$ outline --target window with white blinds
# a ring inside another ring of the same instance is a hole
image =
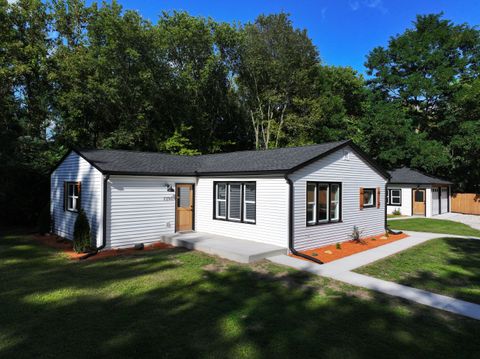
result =
[[[214,218],[217,219],[232,221],[250,223],[256,223],[256,182],[214,182]]]

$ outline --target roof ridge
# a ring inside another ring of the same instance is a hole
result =
[[[210,156],[219,155],[238,153],[253,152],[265,152],[269,151],[282,150],[299,148],[303,148],[316,146],[320,146],[334,144],[338,144],[338,145],[346,143],[351,141],[350,139],[346,139],[348,140],[334,141],[321,143],[305,145],[293,146],[285,147],[281,147],[262,149],[256,149],[242,150],[227,152],[221,152],[204,154],[194,155],[194,157]]]

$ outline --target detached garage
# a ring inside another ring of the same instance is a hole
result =
[[[450,212],[451,188],[452,183],[443,179],[427,175],[418,171],[405,167],[390,171],[391,178],[388,184],[387,193],[387,214],[399,214],[409,216],[422,216],[429,217],[444,213]]]

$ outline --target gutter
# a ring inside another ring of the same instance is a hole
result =
[[[293,237],[294,231],[294,220],[293,222],[294,216],[294,189],[293,182],[286,173],[284,177],[289,185],[289,215],[288,228],[289,226],[288,235],[288,247],[290,252],[296,256],[298,256],[314,262],[318,264],[324,264],[323,262],[316,258],[299,252],[295,250],[294,245],[294,241]]]
[[[103,189],[103,193],[102,224],[103,222],[102,228],[103,226],[102,235],[102,243],[99,247],[95,247],[94,251],[91,252],[80,258],[82,260],[86,259],[95,255],[99,253],[98,252],[106,247],[106,236],[107,232],[106,228],[107,222],[106,218],[107,212],[107,189],[108,181],[110,177],[110,174],[106,174],[105,176],[104,174]]]

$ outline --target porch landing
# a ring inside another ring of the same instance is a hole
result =
[[[173,235],[164,237],[163,242],[176,246],[183,247],[189,249],[198,250],[207,253],[217,255],[221,257],[242,263],[252,263],[269,257],[288,253],[287,249],[282,247],[246,240],[230,237],[201,232],[190,232],[188,233],[177,233]]]

